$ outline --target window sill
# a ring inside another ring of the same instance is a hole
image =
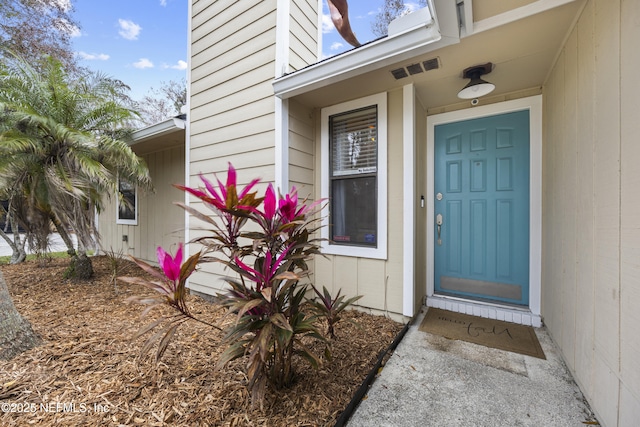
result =
[[[387,259],[386,248],[370,248],[357,246],[335,245],[326,243],[322,245],[321,252],[325,255],[333,255],[354,257],[385,260]]]

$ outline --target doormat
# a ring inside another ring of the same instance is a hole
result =
[[[434,308],[429,308],[418,330],[442,336],[447,338],[465,341],[489,347],[544,359],[546,358],[532,326],[527,326],[496,320],[477,317],[460,313],[452,312]]]

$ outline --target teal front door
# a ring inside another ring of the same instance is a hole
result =
[[[528,306],[529,298],[529,190],[530,169],[529,111],[526,110],[435,126],[434,157],[434,287],[436,293],[465,298]]]

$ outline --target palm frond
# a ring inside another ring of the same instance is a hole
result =
[[[127,136],[129,132],[120,130],[124,123],[136,114],[128,107],[132,104],[127,94],[128,87],[121,82],[103,74],[90,72],[71,78],[59,61],[49,58],[37,69],[16,55],[0,64],[0,192],[9,185],[19,188],[24,198],[32,207],[56,219],[65,228],[74,230],[85,245],[94,236],[98,237],[95,229],[93,208],[101,209],[105,195],[116,193],[118,175],[126,177],[129,181],[145,189],[152,188],[147,166],[118,135]]]

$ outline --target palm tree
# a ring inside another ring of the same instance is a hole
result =
[[[94,245],[98,235],[95,226],[95,212],[103,208],[105,197],[117,193],[117,178],[123,178],[144,188],[150,188],[151,184],[147,167],[125,142],[126,132],[119,128],[137,114],[126,106],[131,102],[125,92],[130,89],[118,80],[93,72],[70,78],[59,60],[46,58],[37,70],[25,61],[15,56],[9,61],[0,65],[0,192],[11,189],[13,197],[21,199],[23,208],[19,219],[33,242],[41,246],[46,242],[52,223],[65,242],[72,257],[72,271],[75,277],[87,279],[92,276],[92,265],[85,251]],[[71,229],[78,237],[77,252],[69,235]]]

